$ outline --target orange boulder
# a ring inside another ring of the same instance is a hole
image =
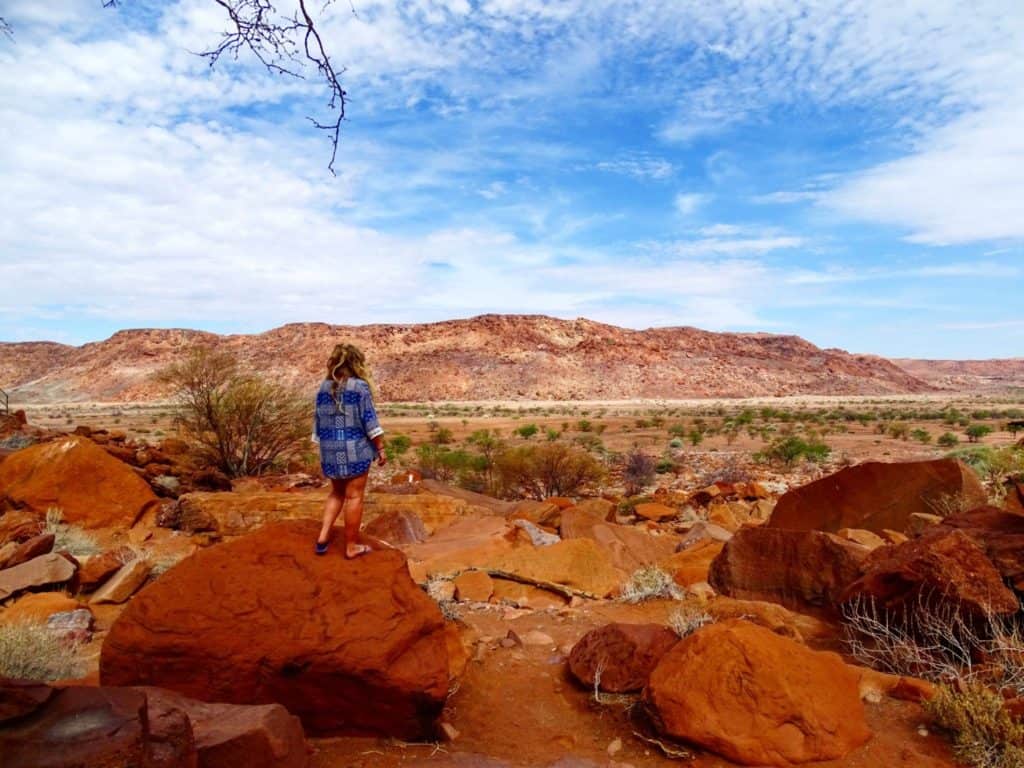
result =
[[[61,509],[65,522],[90,528],[131,526],[149,506],[157,504],[157,498],[148,484],[129,467],[89,440],[81,437],[68,437],[52,442],[34,445],[10,455],[0,466],[0,487],[9,498],[38,512],[54,507]]]
[[[799,643],[742,620],[731,620],[704,627],[675,645],[653,670],[643,696],[661,731],[671,737],[703,747],[739,764],[780,766],[840,758],[870,739],[858,690],[859,675],[835,654],[812,651]]]
[[[444,621],[437,606],[410,578],[404,555],[394,550],[373,552],[351,561],[336,553],[318,558],[311,547],[319,525],[314,521],[285,521],[265,526],[252,534],[197,552],[138,593],[112,627],[102,647],[99,672],[105,685],[157,685],[200,700],[247,704],[281,703],[314,733],[381,734],[413,741],[431,736],[449,689],[449,662]]]
[[[968,508],[986,503],[986,493],[975,473],[956,459],[895,463],[869,462],[843,469],[838,472],[787,492],[778,501],[766,525],[776,528],[836,532],[847,527],[881,533],[883,529],[905,530],[910,516],[915,513],[934,513],[952,499]]]
[[[591,689],[595,687],[606,692],[618,693],[641,690],[646,684],[650,673],[660,660],[679,640],[675,632],[662,625],[613,623],[592,630],[583,636],[572,649],[568,662],[571,673],[579,682]]]

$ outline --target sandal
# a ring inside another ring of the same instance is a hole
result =
[[[329,542],[321,542],[317,541],[315,547],[315,551],[316,555],[325,555],[328,550]]]
[[[366,545],[358,544],[356,546],[356,554],[349,555],[348,551],[346,549],[345,557],[348,559],[355,559],[359,557],[367,554],[372,551],[370,547]]]

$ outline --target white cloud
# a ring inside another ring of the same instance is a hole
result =
[[[709,199],[707,195],[698,193],[678,193],[674,199],[674,206],[677,212],[684,216],[691,216]]]
[[[649,179],[654,180],[664,180],[671,177],[676,170],[672,163],[664,159],[641,154],[600,161],[595,164],[594,168],[601,171],[629,176],[641,180]]]

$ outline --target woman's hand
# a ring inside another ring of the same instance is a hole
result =
[[[378,454],[377,461],[378,465],[382,467],[387,464],[387,457],[385,451],[380,451]]]

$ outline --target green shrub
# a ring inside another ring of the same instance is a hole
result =
[[[591,421],[586,419],[582,419],[577,422],[577,431],[584,433],[592,431],[593,426]]]
[[[537,499],[542,499],[552,496],[572,496],[585,486],[598,482],[604,477],[604,467],[586,451],[559,441],[535,445],[522,445],[506,449],[495,457],[495,469],[503,492],[515,496],[527,496]]]
[[[956,445],[959,443],[959,439],[953,432],[944,432],[937,440],[938,445],[944,447],[951,447]]]
[[[927,444],[931,442],[932,438],[931,434],[925,429],[918,428],[913,430],[911,433],[911,437],[922,444]]]
[[[515,433],[525,439],[529,439],[536,435],[539,430],[538,425],[531,423],[522,426],[516,429]]]
[[[387,438],[385,444],[385,452],[389,460],[393,461],[407,453],[411,446],[411,438],[403,434],[396,434]]]
[[[772,463],[780,463],[788,467],[793,466],[802,459],[814,463],[822,462],[831,454],[831,449],[826,444],[812,438],[806,440],[796,436],[790,436],[776,439],[762,452],[755,454],[755,459]]]
[[[938,726],[949,733],[954,745],[954,753],[958,760],[976,768],[1024,768],[1024,725],[1016,721],[1007,710],[1000,695],[977,683],[968,683],[956,688],[940,687],[934,698],[924,704],[925,708]]]
[[[992,432],[992,427],[982,424],[972,424],[966,428],[965,432],[970,442],[979,442],[979,440]]]

